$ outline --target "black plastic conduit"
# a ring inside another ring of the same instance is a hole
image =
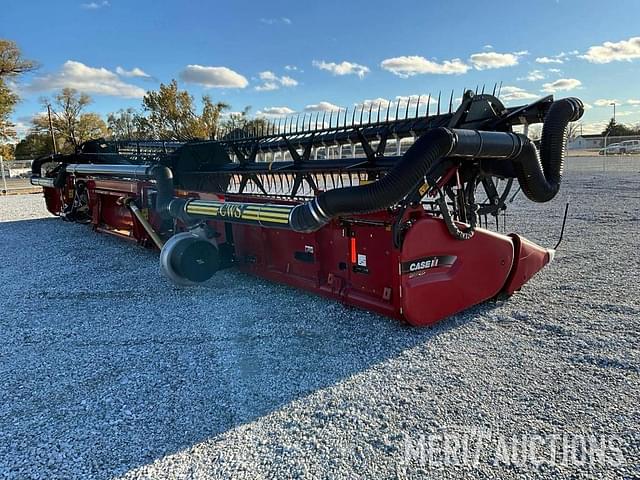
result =
[[[413,144],[398,163],[380,180],[370,184],[331,190],[318,195],[314,200],[298,206],[291,212],[290,223],[292,229],[301,232],[309,232],[317,230],[337,216],[360,214],[383,210],[397,204],[424,178],[431,167],[445,157],[491,158],[504,160],[513,159],[522,189],[529,198],[537,202],[547,202],[557,194],[562,177],[568,122],[578,120],[584,112],[582,101],[574,98],[558,100],[551,105],[544,122],[540,156],[535,146],[526,136],[505,132],[491,132],[437,128],[426,133]]]
[[[584,105],[578,98],[566,98],[554,102],[550,107],[545,118],[542,132],[540,152],[528,137],[522,136],[523,146],[521,155],[515,159],[514,166],[520,186],[527,197],[531,200],[537,202],[547,202],[554,198],[559,190],[562,178],[569,122],[578,120],[584,114]]]

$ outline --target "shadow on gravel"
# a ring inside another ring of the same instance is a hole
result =
[[[479,306],[431,329],[414,329],[393,320],[357,310],[283,286],[272,284],[232,271],[221,272],[205,286],[177,289],[158,275],[156,254],[107,236],[92,233],[89,228],[50,219],[1,223],[2,253],[1,283],[5,287],[0,327],[3,333],[0,342],[0,476],[68,476],[91,475],[101,478],[121,474],[256,419],[313,392],[331,386],[460,326],[494,305]]]

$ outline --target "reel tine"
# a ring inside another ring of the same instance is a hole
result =
[[[330,111],[329,122],[329,129],[333,128],[332,127],[332,124],[333,110]]]
[[[278,190],[277,191],[278,193],[282,193],[284,191],[284,187],[281,173],[278,173],[276,177],[277,180],[279,180],[280,186]]]
[[[426,116],[427,118],[429,117],[430,109],[431,99],[431,95],[429,92],[427,102]]]
[[[484,83],[482,89],[481,94],[484,95],[485,91],[485,85]]]
[[[499,85],[498,91],[497,98],[499,98],[501,94],[501,91],[503,83],[502,80]]]
[[[324,130],[325,126],[325,122],[326,114],[328,112],[324,111],[323,113],[322,122],[322,127]]]
[[[368,113],[368,119],[367,123],[370,124],[371,124],[371,116],[373,105],[373,104],[371,101]]]
[[[354,108],[352,116],[352,121],[351,126],[353,127],[355,124],[355,116],[357,108],[357,106],[358,105],[354,106]]]
[[[418,118],[419,114],[419,110],[421,98],[421,96],[420,94],[417,101],[416,108],[414,118]]]
[[[298,127],[300,115],[299,113],[296,118],[295,131],[296,135],[298,132],[298,128],[300,127]]]
[[[313,129],[318,130],[318,121],[320,112],[318,111],[316,114],[315,124],[315,128]]]
[[[280,132],[280,130],[282,118],[281,116],[278,121],[277,131],[278,135]]]
[[[350,107],[346,107],[344,113],[343,124],[343,128],[345,128],[345,130],[347,126],[348,108]]]
[[[454,90],[452,89],[450,97],[449,108],[449,113],[452,113],[453,105]]]
[[[410,106],[411,99],[411,95],[410,94],[407,98],[407,102],[405,112],[405,117],[403,118],[407,119],[408,117]]]
[[[391,105],[391,101],[388,101],[387,103],[386,120],[384,121],[389,122],[389,118]]]
[[[396,106],[395,119],[397,122],[399,113],[400,102],[397,98],[396,100]]]
[[[441,95],[441,91],[439,91],[438,96],[438,102],[437,111],[437,115],[440,115],[440,107]]]
[[[377,114],[376,123],[379,123],[380,121],[381,103],[380,101],[378,104]]]

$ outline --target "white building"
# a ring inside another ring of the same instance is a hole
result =
[[[603,137],[598,134],[587,134],[578,136],[568,142],[568,149],[598,149],[603,147]]]

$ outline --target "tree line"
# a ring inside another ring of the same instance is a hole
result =
[[[18,96],[10,87],[9,83],[22,74],[37,68],[37,63],[23,58],[19,49],[15,43],[7,40],[0,40],[0,155],[7,159],[18,158],[31,158],[55,152],[72,153],[83,143],[92,139],[129,140],[152,140],[183,141],[216,139],[220,133],[244,128],[257,129],[264,127],[265,119],[250,119],[250,107],[245,107],[242,112],[229,113],[230,105],[223,102],[216,102],[208,95],[201,96],[200,109],[196,105],[195,98],[185,90],[180,90],[176,80],[160,85],[158,90],[150,90],[144,95],[140,109],[129,108],[108,114],[105,119],[98,114],[87,110],[92,102],[91,96],[71,88],[64,88],[50,97],[40,98],[42,112],[32,118],[26,135],[16,144],[17,137],[15,126],[10,120],[10,116],[19,100]]]

